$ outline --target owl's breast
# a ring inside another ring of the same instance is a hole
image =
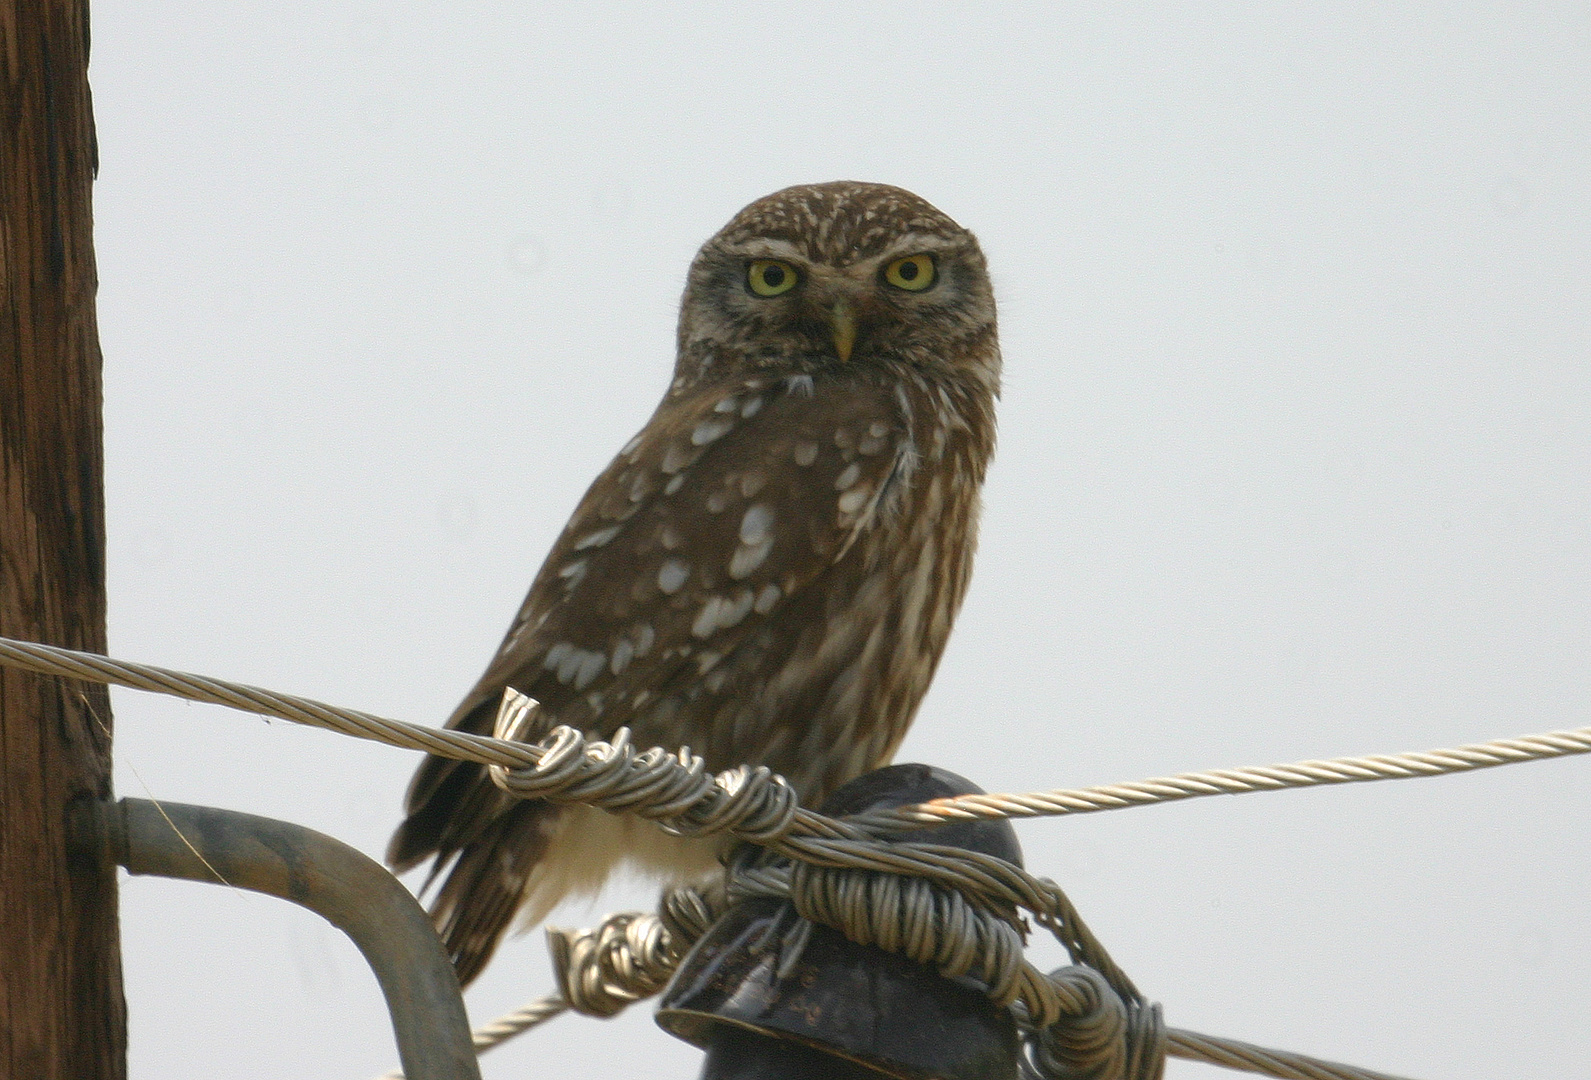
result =
[[[763,763],[786,775],[810,799],[888,759],[927,688],[967,583],[983,464],[972,426],[946,419],[941,400],[924,387],[798,379],[748,379],[669,399],[594,485],[555,547],[469,708],[489,709],[507,684],[541,701],[546,717],[606,737],[628,725],[639,745],[690,746],[715,770]]]
[[[903,737],[932,679],[969,581],[987,444],[966,425],[956,425],[892,392],[887,419],[865,419],[835,426],[823,452],[829,460],[806,495],[811,519],[793,524],[788,544],[810,543],[824,565],[675,701],[667,726],[688,731],[716,769],[743,762],[765,764],[789,778],[809,803],[856,775],[886,763]],[[793,556],[775,545],[771,561]],[[876,454],[883,461],[863,467]]]

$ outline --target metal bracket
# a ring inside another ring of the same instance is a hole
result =
[[[223,883],[289,900],[317,913],[348,934],[373,969],[387,1002],[404,1074],[410,1080],[481,1080],[456,974],[427,916],[410,892],[381,865],[341,841],[292,823],[222,809],[126,798],[113,806],[103,806],[104,820],[94,830],[111,849],[104,853],[135,875],[155,875],[219,884]]]

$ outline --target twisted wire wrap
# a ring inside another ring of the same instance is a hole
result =
[[[627,811],[658,822],[676,835],[709,835],[726,832],[757,844],[780,837],[790,830],[799,808],[796,794],[783,779],[764,767],[739,767],[714,776],[706,773],[703,761],[686,747],[672,753],[656,746],[637,754],[628,728],[620,728],[610,742],[589,740],[577,730],[559,725],[540,740],[535,763],[514,768],[494,763],[488,770],[494,784],[515,797],[593,805],[609,811]],[[512,689],[506,691],[495,729],[501,738],[516,739],[535,730],[539,709],[534,700]]]
[[[557,727],[534,743],[424,727],[254,687],[52,646],[0,637],[0,665],[178,696],[487,766],[498,786],[518,796],[580,802],[640,814],[682,834],[724,833],[765,847],[789,859],[781,884],[799,911],[828,922],[855,939],[896,946],[947,972],[974,973],[1014,1009],[1032,1034],[1034,1075],[1057,1079],[1148,1080],[1159,1075],[1165,1054],[1296,1080],[1398,1080],[1384,1074],[1161,1026],[1158,1007],[1146,1002],[1082,922],[1059,886],[988,856],[935,844],[879,842],[878,834],[965,820],[1075,814],[1220,794],[1435,775],[1591,752],[1591,727],[1430,751],[1202,772],[1094,788],[957,797],[834,819],[800,808],[790,787],[766,769],[739,768],[712,777],[689,749],[633,751],[627,730],[605,744]],[[671,894],[658,915],[616,915],[594,931],[559,932],[553,940],[564,996],[543,998],[476,1033],[480,1050],[574,1007],[607,1016],[661,989],[686,947],[711,925],[729,893]],[[1020,935],[1002,913],[1023,908],[1064,943],[1075,965],[1044,977],[1008,944]],[[507,698],[497,731],[529,736],[540,721],[534,701]],[[781,888],[780,871],[766,871],[731,887],[742,891]]]
[[[628,913],[608,918],[596,929],[571,930],[548,928],[547,937],[563,999],[573,1010],[599,1018],[613,1017],[634,1002],[661,992],[681,958],[671,934],[655,914]]]
[[[1100,973],[1088,967],[1074,966],[1057,970],[1049,976],[1056,984],[1070,984],[1084,1001],[1078,1012],[1030,1034],[1028,1072],[1040,1080],[1161,1080],[1166,1057],[1165,1030],[1159,1006],[1136,997],[1123,998]]]

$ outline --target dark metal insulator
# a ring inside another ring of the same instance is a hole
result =
[[[930,1080],[1010,1080],[1018,1075],[1019,1036],[1010,1012],[992,1003],[978,984],[969,979],[950,979],[904,956],[851,942],[836,930],[803,920],[786,901],[755,897],[733,906],[688,954],[664,995],[656,1020],[664,1029],[708,1051],[701,1080]],[[982,791],[965,778],[925,765],[896,765],[860,777],[835,792],[821,809],[836,816]],[[895,839],[963,847],[1021,864],[1021,851],[1010,823],[1000,820],[901,833]],[[756,858],[754,849],[738,856]]]

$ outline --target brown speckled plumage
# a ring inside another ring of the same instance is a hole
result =
[[[492,663],[449,721],[451,727],[489,733],[505,686],[537,698],[545,717],[605,737],[628,725],[637,745],[690,746],[716,771],[744,763],[769,765],[814,805],[839,784],[890,760],[927,689],[968,582],[975,543],[980,487],[993,447],[1000,364],[993,301],[982,255],[973,236],[918,197],[896,187],[844,182],[785,189],[749,205],[703,247],[691,268],[682,306],[675,378],[653,417],[592,485],[548,557]],[[432,856],[445,877],[434,912],[464,982],[480,971],[519,910],[537,921],[568,891],[594,889],[624,856],[667,875],[695,876],[712,865],[712,846],[660,837],[654,827],[592,811],[510,800],[474,765],[429,757],[417,772],[387,857],[401,870]],[[749,264],[771,258],[798,269],[799,284],[781,296],[756,296],[746,285]],[[926,291],[908,292],[883,280],[891,259],[931,255],[937,276]],[[841,360],[836,304],[855,314],[855,350]]]

